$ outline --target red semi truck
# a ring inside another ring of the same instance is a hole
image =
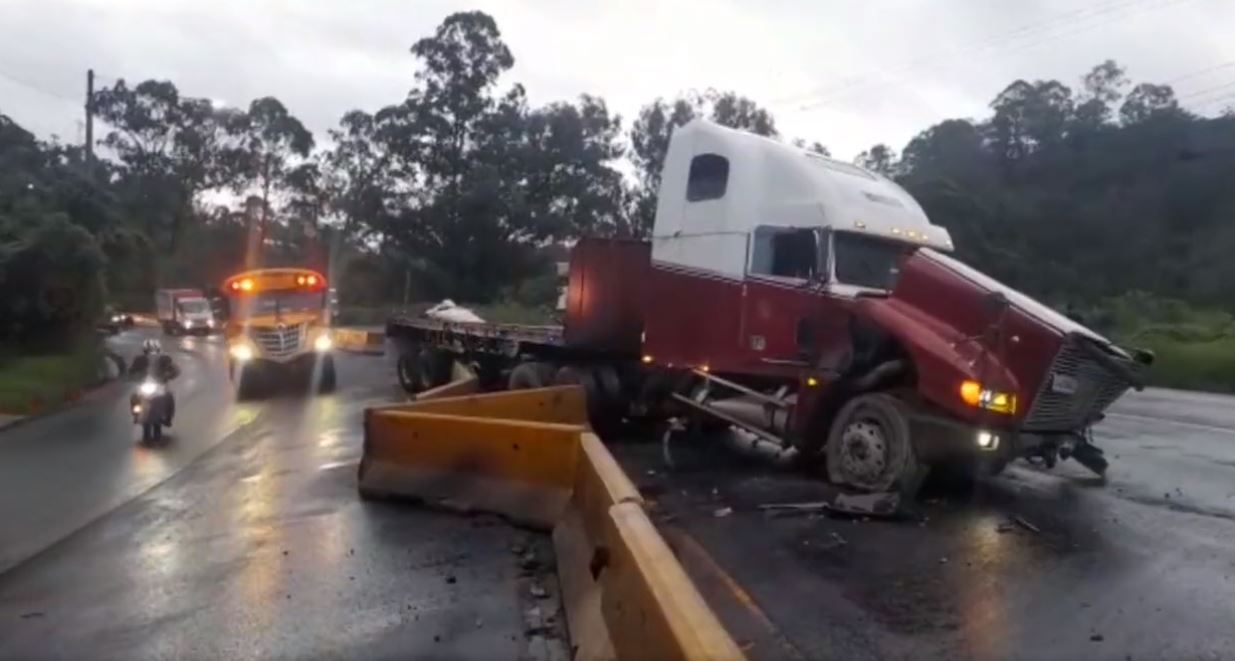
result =
[[[674,132],[666,158],[651,241],[587,239],[572,250],[564,324],[544,327],[450,322],[399,315],[388,320],[387,334],[398,348],[399,381],[412,392],[447,381],[453,360],[470,363],[490,386],[515,388],[578,382],[588,391],[590,412],[598,426],[618,417],[692,415],[743,430],[748,436],[825,462],[830,481],[859,491],[878,492],[903,488],[930,467],[947,466],[996,472],[1014,457],[1039,456],[1048,466],[1070,456],[1101,475],[1108,464],[1088,433],[1109,405],[1130,387],[1140,388],[1152,355],[1123,348],[1038,302],[947,256],[953,245],[946,229],[932,224],[913,197],[886,177],[775,141],[696,120]]]

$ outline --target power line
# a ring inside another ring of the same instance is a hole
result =
[[[937,51],[891,70],[875,70],[850,78],[849,82],[821,86],[804,93],[790,95],[774,99],[774,103],[804,101],[817,96],[840,93],[850,88],[866,84],[872,77],[882,75],[894,75],[912,70],[934,60],[961,55],[974,49],[979,48],[1051,27],[1056,23],[1087,12],[1116,5],[1128,4],[1130,0],[1105,0],[1094,5],[1057,14],[1048,19],[1024,25],[1002,34],[972,42],[962,47]],[[1132,4],[1144,0],[1131,0]]]
[[[1076,21],[1072,21],[1071,29],[1060,31],[1054,31],[1055,25],[1047,30],[1040,30],[1041,38],[1018,44],[1014,43],[994,48],[981,49],[967,53],[958,51],[957,55],[981,55],[983,49],[993,54],[1002,50],[1004,54],[1017,52],[1036,47],[1048,42],[1082,33],[1101,27],[1118,19],[1126,18],[1141,12],[1132,11],[1139,7],[1146,11],[1153,11],[1195,1],[1196,0],[1169,0],[1150,5],[1151,0],[1136,0],[1115,5],[1100,6],[1086,15],[1079,17],[1080,25],[1075,25]],[[834,101],[829,101],[826,96],[820,100],[800,106],[802,110],[809,110],[820,107],[833,105]],[[872,76],[865,81],[864,86],[874,89],[887,83],[875,83]],[[911,70],[920,68],[921,62],[903,69]],[[1097,21],[1089,20],[1109,14],[1114,14]],[[947,69],[946,65],[937,69]]]
[[[1229,61],[1190,72],[1165,81],[1165,84],[1171,84],[1199,77],[1212,72],[1229,68],[1235,67],[1235,59]]]
[[[70,103],[76,106],[80,104],[80,99],[66,95],[51,89],[4,71],[0,69],[0,78],[3,78],[15,84],[32,90],[46,96]]]
[[[1235,87],[1235,81],[1229,81],[1229,82],[1199,90],[1194,91],[1176,98],[1180,101],[1206,96],[1216,91],[1219,91]]]
[[[1199,103],[1192,104],[1197,107],[1205,107],[1226,101],[1235,102],[1235,93],[1231,94],[1229,94],[1198,102]]]

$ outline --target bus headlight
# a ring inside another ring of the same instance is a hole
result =
[[[333,346],[333,342],[328,334],[323,334],[318,336],[314,342],[314,349],[319,352],[325,352],[330,350]]]
[[[234,359],[238,361],[243,362],[253,359],[253,351],[251,347],[245,344],[238,344],[231,347],[230,352]]]

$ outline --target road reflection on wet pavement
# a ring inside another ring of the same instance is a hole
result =
[[[538,607],[551,616],[557,608],[552,549],[547,537],[516,530],[492,517],[461,517],[395,503],[361,501],[356,494],[355,471],[360,451],[360,418],[365,402],[389,400],[393,379],[380,358],[345,356],[340,359],[340,384],[352,384],[336,395],[307,398],[287,395],[236,405],[229,399],[209,415],[222,418],[253,409],[254,420],[199,452],[160,483],[0,576],[0,658],[131,659],[202,658],[568,658],[563,630],[525,636],[524,611]],[[135,450],[125,441],[133,466],[165,460],[159,448]],[[544,570],[530,573],[519,566],[528,550],[539,556]],[[127,475],[142,486],[138,468],[111,476]]]

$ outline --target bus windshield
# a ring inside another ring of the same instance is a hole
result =
[[[281,291],[266,291],[245,298],[241,303],[242,309],[249,315],[259,315],[282,314],[302,312],[315,312],[324,308],[325,302],[325,292]]]

